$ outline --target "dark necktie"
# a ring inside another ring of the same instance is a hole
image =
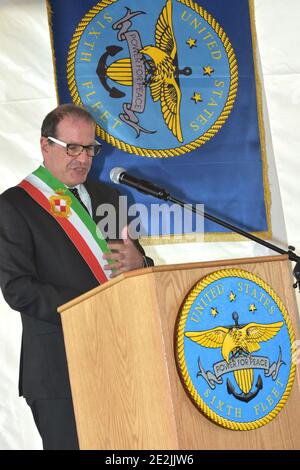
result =
[[[68,188],[73,194],[77,199],[85,210],[89,213],[88,209],[87,208],[81,199],[78,191],[77,188]]]

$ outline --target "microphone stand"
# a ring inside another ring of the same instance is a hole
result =
[[[149,191],[150,194],[166,201],[170,201],[190,210],[194,213],[198,214],[211,221],[245,237],[253,241],[274,251],[283,255],[288,255],[289,260],[296,262],[296,264],[293,270],[293,274],[296,280],[296,281],[293,285],[294,289],[298,287],[300,293],[300,257],[294,253],[296,247],[289,246],[287,251],[281,248],[239,228],[231,224],[226,222],[221,219],[206,212],[203,212],[189,204],[186,203],[176,198],[171,195],[166,191],[153,185],[154,191]],[[142,192],[147,193],[143,186]]]

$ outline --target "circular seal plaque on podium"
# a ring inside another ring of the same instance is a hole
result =
[[[177,366],[181,380],[188,395],[199,410],[215,423],[232,430],[252,430],[267,424],[276,416],[286,403],[295,377],[295,339],[288,313],[280,298],[267,283],[252,273],[237,269],[224,269],[212,273],[198,282],[188,294],[178,315],[176,327],[176,356]]]

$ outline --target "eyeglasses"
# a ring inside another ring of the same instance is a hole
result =
[[[68,155],[72,157],[76,157],[80,155],[85,149],[89,157],[94,157],[99,155],[102,149],[102,144],[96,141],[95,140],[96,144],[87,145],[83,145],[72,143],[66,143],[57,139],[53,137],[47,137],[48,140],[62,146],[66,148],[66,151]]]

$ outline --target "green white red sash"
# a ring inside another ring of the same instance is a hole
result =
[[[40,166],[38,169],[24,179],[19,185],[23,189],[42,207],[51,215],[52,215],[65,232],[79,252],[89,267],[96,278],[101,284],[107,281],[110,271],[105,272],[102,267],[108,262],[102,258],[102,254],[110,252],[105,241],[102,236],[94,221],[76,198],[68,189],[65,185],[55,178],[51,174],[45,167]]]

